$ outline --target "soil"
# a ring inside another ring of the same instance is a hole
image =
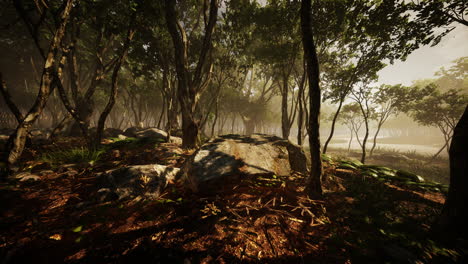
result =
[[[159,199],[150,201],[138,199],[100,203],[93,201],[92,197],[100,187],[95,173],[129,164],[164,164],[178,168],[192,152],[182,150],[173,143],[119,145],[107,149],[100,160],[93,165],[78,167],[75,173],[65,173],[53,166],[46,166],[38,157],[57,148],[64,149],[82,145],[79,139],[64,139],[51,145],[33,146],[23,157],[24,169],[47,170],[37,182],[20,182],[11,180],[0,185],[0,259],[5,263],[119,263],[146,261],[153,263],[373,263],[398,261],[398,257],[386,250],[388,245],[396,245],[423,262],[437,261],[459,261],[461,254],[456,250],[443,248],[431,242],[430,227],[445,201],[444,194],[412,190],[396,185],[367,179],[351,171],[339,170],[325,163],[324,200],[311,200],[304,193],[305,175],[269,178],[245,178],[234,186],[220,186],[219,195],[205,196],[187,191],[179,182],[171,183]]]

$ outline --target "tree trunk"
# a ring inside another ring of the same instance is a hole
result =
[[[74,0],[67,0],[61,16],[60,24],[55,32],[49,47],[45,60],[43,71],[41,78],[38,95],[35,102],[20,124],[18,126],[16,130],[10,137],[11,144],[8,147],[7,163],[10,169],[17,161],[23,152],[26,142],[26,138],[31,127],[42,112],[46,104],[51,91],[51,86],[56,68],[57,54],[62,42],[70,15]]]
[[[334,115],[331,126],[331,130],[329,135],[324,145],[323,150],[324,155],[327,151],[328,146],[334,134],[336,122],[339,114],[341,110],[344,101],[344,97],[343,100],[340,99],[339,105],[337,110]]]
[[[366,158],[366,144],[369,134],[369,129],[368,118],[365,118],[365,134],[362,143],[362,148],[361,163],[363,163],[364,165]]]
[[[311,0],[303,0],[301,7],[301,22],[303,46],[307,65],[307,72],[309,83],[309,97],[310,109],[308,130],[311,161],[311,167],[310,174],[307,180],[306,191],[312,198],[322,198],[322,188],[321,184],[322,172],[322,165],[320,149],[319,124],[319,120],[321,99],[321,93],[319,83],[319,65],[315,46],[313,38],[311,6]]]
[[[162,99],[162,104],[163,102],[161,109],[160,115],[159,116],[158,121],[156,125],[157,128],[161,129],[161,123],[165,113],[166,113],[166,103],[167,99],[163,98]],[[170,126],[166,126],[166,131],[170,130],[167,128]],[[164,97],[164,94],[163,95]]]
[[[349,140],[347,152],[349,153],[350,151],[351,146],[353,138],[353,131],[354,130],[350,129],[350,133],[351,131],[350,136],[350,140]]]
[[[448,143],[446,140],[445,143],[442,147],[442,148],[438,150],[438,152],[431,157],[431,160],[434,160],[447,146],[448,148]]]
[[[182,126],[183,136],[182,134],[183,146],[185,148],[194,148],[198,146],[199,136],[199,127],[198,122],[196,122],[191,112],[189,112],[183,108],[182,113]]]
[[[290,130],[290,124],[288,112],[288,88],[289,90],[288,83],[288,77],[284,75],[283,80],[283,86],[281,90],[281,97],[282,101],[281,106],[281,113],[282,113],[281,117],[282,131],[282,135],[283,139],[287,139],[289,138]]]
[[[178,80],[178,88],[177,92],[182,115],[182,125],[183,137],[182,148],[197,148],[199,140],[199,121],[195,115],[200,95],[207,86],[210,80],[211,68],[210,63],[208,63],[208,54],[211,49],[211,37],[217,20],[218,12],[218,0],[210,0],[209,17],[206,25],[202,43],[200,49],[200,54],[195,68],[193,71],[189,69],[187,38],[186,33],[181,23],[177,20],[177,16],[175,8],[176,1],[170,0],[165,0],[165,6],[166,24],[174,45],[175,66]]]
[[[214,136],[215,126],[217,122],[218,118],[219,108],[219,95],[216,99],[215,110],[215,114],[213,122],[211,128],[211,137],[213,137]]]
[[[382,125],[383,124],[379,123],[377,129],[377,130],[374,136],[373,141],[373,145],[370,151],[369,156],[372,156],[374,150],[376,146],[376,143],[377,137],[380,131]]]
[[[304,96],[304,88],[306,76],[306,65],[304,60],[303,66],[304,70],[299,88],[298,95],[298,101],[299,107],[298,120],[297,124],[298,126],[297,139],[298,145],[302,146],[303,144],[303,134],[304,114],[304,109],[305,107],[303,98]]]
[[[232,121],[231,126],[231,134],[234,134],[235,130],[236,117],[238,117],[233,113]]]
[[[118,77],[119,72],[127,54],[130,44],[130,43],[133,38],[135,31],[133,25],[135,18],[136,14],[133,12],[130,22],[125,42],[124,43],[122,52],[118,58],[114,68],[111,80],[111,89],[110,93],[109,100],[103,111],[100,116],[98,122],[96,134],[94,145],[97,146],[101,145],[102,136],[106,120],[114,105],[117,97],[118,89],[117,83]]]
[[[448,197],[445,204],[437,226],[442,232],[445,235],[450,238],[459,238],[468,239],[468,227],[466,224],[468,217],[468,189],[468,132],[468,107],[467,105],[463,115],[456,126],[453,135],[449,153],[450,167],[450,183]]]
[[[244,124],[244,134],[249,136],[255,133],[256,124],[256,120],[252,118],[242,116],[242,120]]]

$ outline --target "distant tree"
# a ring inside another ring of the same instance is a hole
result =
[[[373,144],[369,154],[371,157],[372,155],[377,143],[376,143],[378,135],[383,125],[388,119],[391,116],[396,116],[399,112],[404,111],[409,107],[411,102],[416,99],[416,94],[412,90],[414,89],[397,84],[399,85],[382,85],[378,87],[373,97],[374,97],[373,101],[376,106],[374,114],[375,116],[374,118],[377,122],[377,128],[373,138]]]
[[[311,160],[311,170],[306,185],[306,192],[313,197],[318,198],[322,198],[322,188],[321,184],[322,172],[322,164],[320,148],[320,140],[319,129],[321,97],[321,93],[319,83],[319,64],[317,56],[313,33],[313,26],[318,22],[313,20],[312,11],[312,5],[311,0],[302,0],[301,11],[301,23],[303,47],[307,68],[307,75],[309,83],[309,103],[310,107],[308,131]]]
[[[370,126],[370,122],[374,117],[375,108],[373,100],[373,95],[372,90],[373,88],[369,86],[369,81],[361,83],[357,88],[351,91],[351,97],[359,106],[363,119],[365,127],[365,133],[363,138],[361,142],[362,153],[361,158],[361,162],[365,163],[367,151],[366,146],[369,134]],[[359,136],[357,135],[358,140],[359,142]]]
[[[436,25],[427,26],[428,17],[411,18],[409,12],[413,10],[413,6],[405,3],[405,1],[354,1],[346,7],[341,15],[342,19],[346,22],[342,28],[342,36],[337,43],[329,54],[333,57],[339,56],[331,61],[338,62],[327,68],[332,68],[331,74],[340,78],[332,76],[326,79],[335,80],[327,91],[324,97],[334,103],[338,103],[338,107],[331,125],[330,133],[323,147],[323,152],[327,152],[327,147],[334,134],[334,127],[344,101],[354,86],[370,76],[374,75],[385,66],[384,61],[404,60],[411,52],[422,45],[426,45],[431,43],[436,44],[443,35],[433,30]],[[340,58],[342,53],[346,59]],[[325,70],[325,76],[329,71]]]
[[[296,84],[298,88],[297,94],[298,106],[298,112],[297,125],[298,129],[297,134],[297,143],[302,146],[303,145],[303,141],[305,137],[305,133],[308,129],[303,129],[304,125],[307,125],[307,108],[305,90],[307,76],[305,60],[302,67],[302,74],[296,74]]]
[[[299,31],[299,16],[297,16],[299,9],[299,1],[269,1],[266,6],[258,9],[256,16],[256,29],[254,33],[258,36],[260,40],[258,45],[255,50],[257,59],[266,65],[271,65],[271,70],[275,76],[274,81],[278,82],[279,93],[281,97],[281,129],[283,139],[289,139],[291,128],[296,117],[298,101],[294,91],[294,87],[291,82],[292,77],[296,63],[302,66],[301,55],[298,48],[301,42]],[[280,23],[272,23],[272,21],[283,21]]]
[[[342,113],[339,118],[339,120],[341,123],[346,125],[350,132],[350,138],[348,144],[348,151],[347,149],[348,153],[350,150],[354,135],[356,135],[357,140],[359,144],[359,145],[363,145],[359,139],[359,131],[364,121],[362,117],[361,110],[359,104],[355,103],[351,103],[353,104],[348,104],[343,106]]]
[[[430,80],[430,82],[434,82],[438,86],[439,90],[443,91],[447,91],[451,89],[458,90],[463,93],[468,95],[468,57],[460,57],[452,62],[453,64],[447,70],[443,67],[436,73],[437,79],[433,80]]]
[[[444,137],[445,144],[443,146],[434,156],[439,155],[442,150],[446,148],[449,152],[450,143],[453,133],[453,131],[468,102],[468,96],[463,94],[458,90],[449,90],[446,92],[440,92],[434,84],[426,87],[424,91],[426,95],[412,105],[410,111],[411,117],[421,125],[432,126],[439,128]]]

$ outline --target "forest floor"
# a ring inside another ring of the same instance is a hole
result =
[[[40,174],[40,180],[20,182],[11,180],[0,185],[0,260],[4,263],[124,263],[140,260],[155,263],[405,263],[446,263],[462,261],[465,247],[444,247],[431,236],[430,226],[439,214],[445,199],[444,193],[418,190],[362,176],[354,171],[336,168],[333,164],[325,163],[324,200],[312,200],[303,194],[304,177],[300,175],[285,177],[244,179],[235,186],[227,186],[215,196],[202,196],[187,191],[177,183],[170,184],[159,199],[152,201],[135,199],[125,201],[93,202],[91,198],[100,187],[95,173],[130,164],[162,164],[179,167],[191,152],[181,150],[174,144],[155,142],[126,142],[118,144],[108,141],[108,146],[98,153],[87,153],[88,162],[70,169],[62,163],[70,162],[71,157],[64,154],[68,150],[81,148],[81,140],[67,138],[53,144],[32,146],[23,157],[23,169]]]

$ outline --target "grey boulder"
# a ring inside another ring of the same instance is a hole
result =
[[[146,128],[148,129],[141,130],[135,133],[135,137],[140,138],[144,138],[159,139],[162,141],[166,142],[167,140],[168,135],[165,131],[155,128]],[[171,136],[169,142],[181,145],[182,143],[182,139],[178,137]]]
[[[254,134],[251,136],[227,135],[218,137],[204,145],[197,151],[192,156],[183,166],[183,178],[186,184],[195,192],[202,191],[214,191],[219,190],[219,186],[231,182],[235,182],[244,176],[255,176],[268,175],[287,176],[294,172],[302,173],[303,174],[307,173],[307,164],[306,157],[301,147],[279,137],[260,134]]]

